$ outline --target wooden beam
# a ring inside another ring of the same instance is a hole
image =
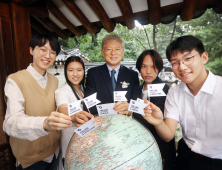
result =
[[[153,25],[156,25],[160,23],[161,21],[161,13],[160,0],[147,0],[148,6],[149,15],[150,19],[150,23]]]
[[[68,39],[68,34],[65,33],[67,32],[65,32],[52,21],[52,20],[48,18],[44,18],[36,17],[42,22],[44,22],[42,23],[48,27],[48,28],[52,30],[60,37],[65,40]]]
[[[28,6],[36,2],[37,1],[39,0],[12,0],[10,1],[18,4],[19,4],[23,6]]]
[[[222,1],[220,1],[218,7],[217,13],[222,14]]]
[[[32,37],[37,35],[41,33],[42,32],[40,32],[37,30],[32,26],[31,27],[31,31]]]
[[[30,15],[26,8],[26,7],[13,3],[11,3],[11,16],[13,33],[14,37],[13,38],[14,43],[14,47],[17,70],[19,70],[26,69],[31,62],[33,62],[29,50],[29,42],[31,39],[31,32]]]
[[[27,8],[31,15],[33,15],[44,18],[49,16],[49,14],[47,6],[45,7],[29,7]]]
[[[132,8],[130,4],[129,0],[116,0],[117,3],[121,11],[127,27],[129,28],[127,29],[133,29],[135,26],[134,18]]]
[[[78,19],[86,28],[91,34],[95,34],[97,31],[91,23],[87,18],[83,12],[81,10],[76,4],[73,0],[62,0],[64,3],[71,11]]]
[[[56,35],[49,31],[38,21],[33,17],[31,15],[30,19],[31,17],[31,26],[40,33],[43,34],[47,34],[52,36],[57,39],[59,37],[56,37]]]
[[[48,0],[46,1],[49,9],[56,18],[62,23],[72,32],[76,35],[80,37],[82,35],[81,31],[68,20],[64,15],[51,0]]]
[[[188,21],[192,19],[193,19],[196,8],[196,4],[197,0],[184,0],[183,3],[182,9],[180,15],[181,20],[184,21]]]
[[[108,15],[105,10],[101,4],[99,0],[85,0],[92,9],[96,14],[102,23],[107,32],[112,32],[114,29],[115,28],[114,25]]]

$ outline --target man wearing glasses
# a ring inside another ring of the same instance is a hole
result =
[[[174,135],[178,121],[182,125],[183,138],[179,141],[178,150],[178,154],[176,164],[176,170],[222,170],[222,100],[222,78],[213,74],[211,71],[205,69],[204,65],[208,62],[208,54],[204,49],[203,43],[198,39],[192,36],[184,36],[178,38],[169,44],[166,51],[166,55],[172,66],[173,73],[182,81],[182,83],[170,89],[167,95],[164,114],[164,121],[161,111],[158,107],[151,103],[149,105],[145,110],[145,114],[144,118],[149,122],[154,125],[157,132],[162,139],[169,142],[174,136]]]
[[[14,155],[17,161],[17,170],[27,169],[28,170],[52,170],[57,169],[57,159],[59,151],[58,147],[59,147],[60,130],[70,127],[71,123],[71,118],[61,113],[55,112],[55,100],[54,93],[58,85],[58,81],[56,77],[46,72],[46,71],[54,62],[60,50],[60,46],[57,40],[47,35],[36,35],[30,42],[30,53],[33,57],[33,62],[28,66],[26,70],[19,71],[8,76],[5,87],[5,94],[7,101],[7,106],[5,118],[3,125],[3,129],[10,137],[10,144]]]

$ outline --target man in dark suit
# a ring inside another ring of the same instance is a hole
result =
[[[88,72],[86,82],[85,95],[83,96],[87,97],[93,93],[97,92],[97,99],[101,101],[101,104],[109,103],[113,103],[114,101],[113,95],[113,91],[127,91],[126,95],[127,101],[117,102],[114,107],[114,110],[121,114],[126,114],[129,106],[130,99],[136,100],[138,97],[141,98],[141,90],[139,84],[138,73],[120,64],[121,60],[124,55],[124,42],[119,36],[115,35],[108,35],[103,39],[102,46],[102,56],[105,58],[106,62],[105,64],[91,69]],[[97,110],[95,106],[91,108],[90,107],[90,111],[93,115],[97,115]]]

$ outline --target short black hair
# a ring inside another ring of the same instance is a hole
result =
[[[203,52],[205,52],[204,46],[201,40],[191,35],[186,35],[188,36],[182,36],[177,38],[171,42],[168,46],[166,50],[166,56],[169,61],[170,61],[171,56],[178,52],[178,51],[182,53],[186,51],[192,52],[191,51],[194,49],[199,52],[200,56]]]
[[[64,70],[65,78],[67,83],[71,88],[74,92],[74,90],[73,88],[74,88],[72,84],[69,80],[67,76],[67,67],[69,63],[74,62],[79,62],[82,66],[84,71],[84,75],[82,81],[80,82],[80,86],[81,84],[84,88],[85,76],[85,66],[83,61],[80,57],[76,56],[71,56],[67,58],[65,62]]]
[[[53,37],[49,35],[41,34],[37,34],[39,35],[34,36],[31,40],[29,44],[29,45],[32,49],[33,51],[36,46],[42,47],[43,46],[44,46],[48,41],[53,51],[56,51],[56,55],[58,55],[61,49],[58,40]]]
[[[144,50],[140,55],[137,60],[136,65],[136,67],[138,70],[140,72],[143,61],[145,57],[145,56],[150,55],[152,59],[154,66],[158,69],[158,73],[160,73],[162,71],[163,67],[163,61],[159,53],[156,51],[152,49],[148,50]]]

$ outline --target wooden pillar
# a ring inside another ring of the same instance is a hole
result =
[[[13,3],[11,3],[11,18],[13,34],[14,48],[15,58],[16,66],[16,70],[19,70],[26,69],[30,62],[31,63],[32,62],[32,58],[29,51],[29,43],[31,39],[31,32],[30,15],[26,7]]]
[[[4,3],[0,2],[0,61],[0,126],[0,155],[4,154],[5,159],[1,159],[0,169],[15,169],[15,159],[13,156],[9,143],[7,135],[3,131],[3,122],[5,115],[6,109],[6,105],[4,99],[4,89],[6,78],[9,74],[13,73],[19,70],[27,68],[30,62],[32,62],[32,58],[29,52],[29,42],[31,38],[31,29],[29,12],[25,9],[27,8],[14,3]]]

